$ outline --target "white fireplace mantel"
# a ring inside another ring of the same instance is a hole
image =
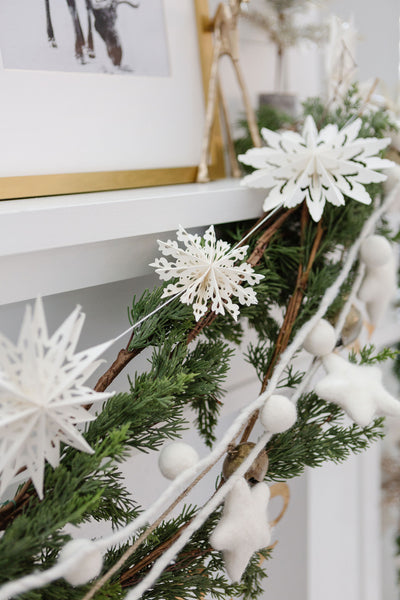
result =
[[[140,276],[150,272],[148,265],[157,254],[156,238],[175,230],[178,224],[190,228],[257,217],[262,213],[263,190],[247,190],[236,180],[224,180],[205,184],[178,185],[163,187],[5,201],[0,203],[0,278],[1,284],[0,305],[28,299],[40,295],[44,296]]]

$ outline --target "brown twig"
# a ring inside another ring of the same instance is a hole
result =
[[[250,256],[247,261],[250,265],[254,267],[259,263],[262,258],[267,247],[273,236],[287,219],[297,208],[292,208],[287,210],[276,219],[264,232],[260,237],[256,244],[255,248]]]
[[[33,498],[37,497],[34,491],[29,493],[25,492],[24,495],[19,498],[18,503],[14,500],[9,502],[1,508],[0,523],[0,531],[4,531],[13,521],[14,519],[22,513],[27,505]],[[26,482],[28,485],[28,488],[31,483],[31,479]]]
[[[10,501],[3,505],[0,509],[0,531],[5,530],[12,521],[22,512],[26,505],[33,496],[34,492],[28,493],[28,490],[31,485],[32,481],[31,479],[28,479],[22,486],[17,493],[12,501]],[[23,471],[21,469],[19,472]]]
[[[154,557],[150,555],[146,557],[136,565],[122,575],[120,579],[121,587],[124,588],[130,587],[140,582],[143,577],[139,574],[141,570],[147,566],[150,566],[164,551],[168,549],[179,536],[182,530],[188,526],[191,521],[179,528],[178,533],[167,540],[157,548]],[[211,546],[205,549],[196,548],[184,553],[181,557],[181,559],[168,566],[164,571],[182,571],[185,567],[190,565],[194,559],[207,554],[213,550]],[[197,574],[202,574],[205,569],[199,569],[194,572]],[[186,576],[190,577],[190,573],[194,571],[188,571]],[[157,551],[159,547],[161,551]],[[140,570],[138,567],[140,564]]]
[[[273,354],[263,379],[262,385],[260,393],[264,392],[274,369],[278,359],[289,343],[293,328],[301,306],[311,270],[317,254],[318,249],[322,240],[323,232],[322,222],[318,221],[317,229],[307,265],[305,269],[301,260],[299,264],[295,287],[294,291],[289,301],[283,322],[278,335]],[[241,439],[241,443],[247,441],[251,433],[258,418],[259,412],[257,409],[252,415],[249,420]],[[306,227],[308,222],[308,214],[305,202],[303,206],[301,220],[301,243],[303,246]]]
[[[115,360],[109,368],[100,378],[93,389],[97,392],[101,392],[105,391],[112,382],[127,365],[134,358],[144,349],[138,348],[131,351],[128,350],[129,342],[127,348],[120,350]]]

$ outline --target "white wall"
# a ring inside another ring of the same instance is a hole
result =
[[[324,15],[336,14],[347,22],[352,16],[359,35],[356,57],[359,82],[379,77],[385,89],[394,98],[398,92],[399,70],[399,32],[400,2],[396,0],[328,0],[321,3]],[[264,32],[243,20],[240,23],[240,57],[246,81],[254,106],[258,106],[258,94],[274,92],[275,48]],[[289,49],[287,57],[289,92],[296,94],[301,101],[310,96],[314,96],[324,92],[322,83],[324,76],[324,45],[317,45],[307,41]],[[232,123],[236,123],[238,116],[244,111],[238,87],[228,60],[223,58],[221,72],[224,89],[228,99]],[[318,11],[314,7],[305,19],[308,22],[318,23],[320,18]],[[252,0],[249,5],[261,10],[266,0]],[[211,11],[218,4],[218,0],[210,0]]]

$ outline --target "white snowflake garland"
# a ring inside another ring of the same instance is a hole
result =
[[[26,468],[26,476],[31,478],[39,497],[43,497],[44,468],[46,459],[55,469],[60,462],[60,442],[90,453],[94,452],[75,426],[95,419],[82,405],[105,399],[113,395],[109,393],[98,393],[83,385],[102,361],[96,360],[109,346],[109,342],[75,354],[85,315],[77,307],[53,335],[49,338],[42,302],[38,299],[33,310],[27,306],[17,346],[0,333],[0,493],[4,492],[20,469]]]
[[[214,226],[209,227],[202,238],[196,234],[189,234],[183,227],[179,226],[177,237],[178,241],[183,242],[185,248],[180,248],[176,241],[159,242],[159,249],[164,256],[172,256],[177,262],[169,262],[163,257],[155,260],[150,266],[154,267],[162,280],[178,279],[177,283],[170,283],[164,290],[163,297],[168,297],[182,293],[180,299],[183,304],[192,304],[196,322],[206,313],[209,299],[212,301],[211,310],[218,314],[225,314],[225,310],[237,320],[239,312],[239,306],[233,303],[231,297],[236,296],[240,304],[245,305],[257,304],[256,292],[249,287],[245,287],[241,284],[246,282],[251,286],[259,282],[265,276],[254,273],[254,269],[247,263],[235,265],[237,261],[244,259],[247,253],[248,246],[232,248],[226,241],[216,240]]]
[[[242,183],[250,187],[271,189],[263,205],[265,212],[279,206],[290,208],[299,204],[305,199],[312,219],[317,222],[321,219],[326,201],[338,207],[345,204],[345,196],[365,204],[371,204],[371,198],[365,188],[365,184],[384,181],[387,176],[375,170],[392,167],[395,163],[375,156],[390,143],[390,138],[357,138],[363,121],[359,118],[338,131],[337,124],[329,124],[319,132],[312,116],[307,116],[301,135],[293,131],[275,132],[264,128],[261,132],[268,147],[251,149],[239,157],[240,161],[255,168],[254,172],[244,178]]]

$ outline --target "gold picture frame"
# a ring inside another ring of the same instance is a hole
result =
[[[131,170],[104,171],[12,176],[0,176],[0,200],[5,200],[36,197],[116,190],[195,182],[197,173],[197,165],[180,167]],[[208,0],[193,0],[195,8],[203,85],[204,96],[206,100],[209,75],[211,66],[213,45],[212,34],[207,27],[209,20],[209,11]],[[209,172],[212,179],[222,178],[225,174],[223,144],[220,126],[217,119],[213,132],[210,153],[210,163]]]

